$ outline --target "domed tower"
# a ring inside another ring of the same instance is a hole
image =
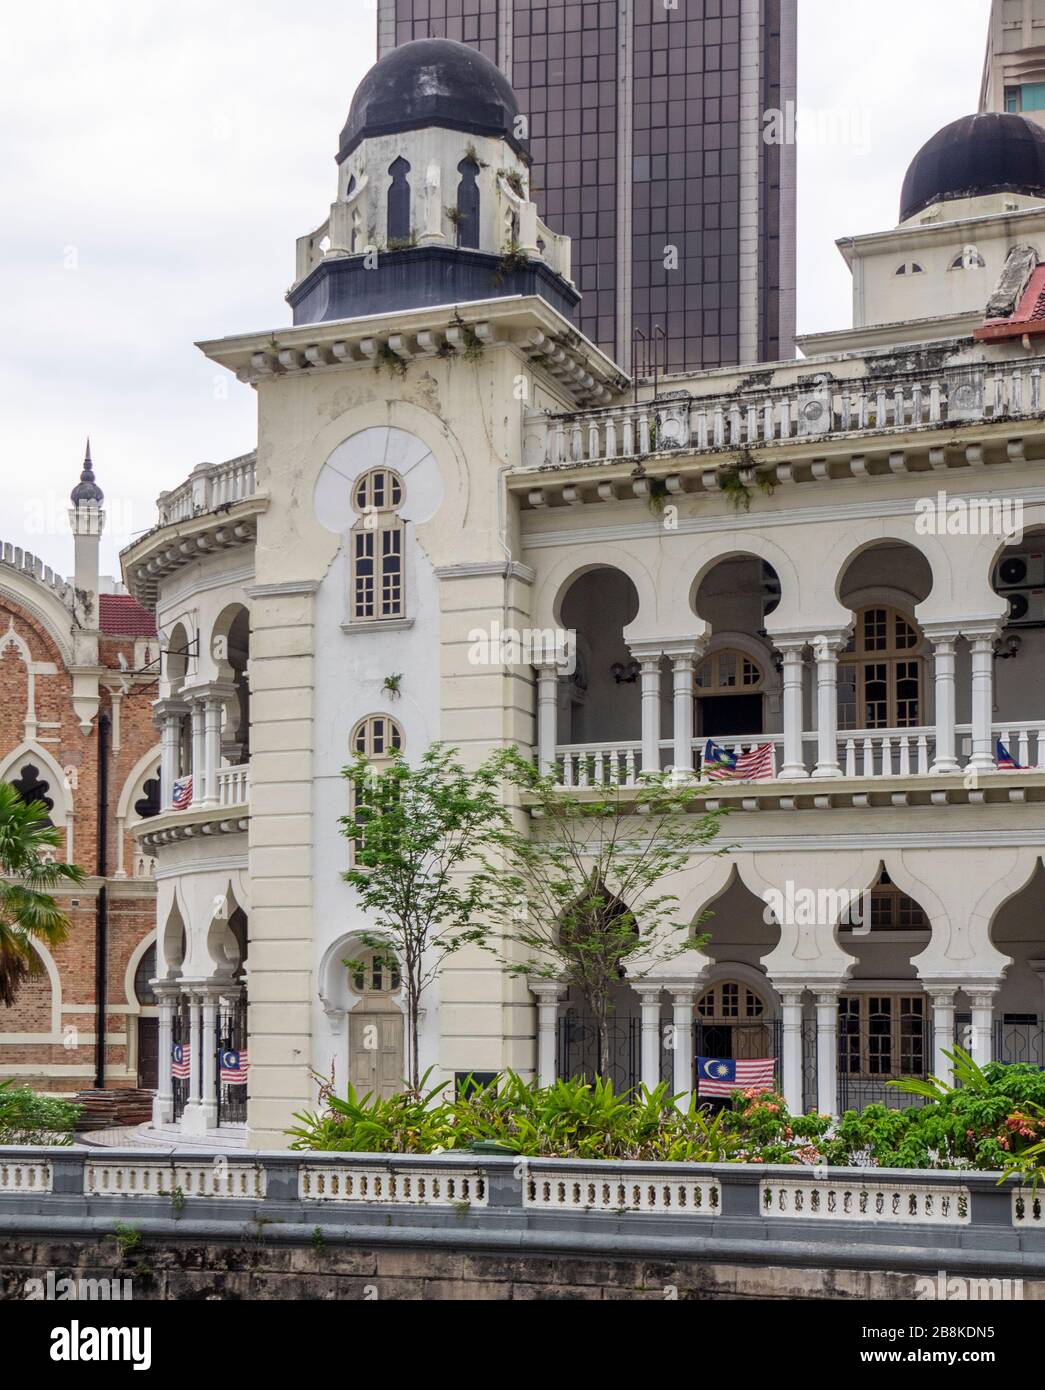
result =
[[[985,112],[955,120],[931,137],[914,155],[902,184],[899,226],[887,231],[844,238],[837,243],[853,274],[853,330],[804,336],[799,343],[806,354],[841,348],[865,348],[980,336],[985,324],[999,317],[1014,318],[1045,250],[1045,129],[1019,115]]]
[[[367,73],[356,92],[338,145],[338,193],[326,222],[298,242],[297,280],[288,295],[295,325],[511,295],[540,295],[569,318],[580,298],[570,278],[570,238],[555,235],[541,223],[531,198],[526,122],[510,83],[489,59],[463,43],[429,38],[392,50]]]

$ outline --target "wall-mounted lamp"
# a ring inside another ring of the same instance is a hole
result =
[[[626,663],[616,662],[611,665],[610,669],[616,683],[635,683],[638,679],[641,669],[641,663],[634,659]]]
[[[1014,633],[1007,636],[1002,644],[1005,650],[998,649],[995,653],[995,658],[1004,660],[1015,658],[1018,654],[1022,645],[1022,638],[1017,634]]]

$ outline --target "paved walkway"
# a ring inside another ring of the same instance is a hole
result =
[[[245,1126],[230,1126],[203,1136],[185,1136],[174,1126],[154,1127],[147,1125],[118,1127],[99,1130],[77,1136],[77,1143],[106,1148],[139,1149],[145,1151],[170,1153],[175,1151],[220,1154],[232,1151],[247,1151]]]

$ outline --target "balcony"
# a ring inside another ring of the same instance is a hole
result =
[[[252,453],[218,464],[201,463],[193,471],[188,480],[171,491],[161,493],[158,499],[159,525],[165,526],[229,506],[254,495],[256,491],[256,455]]]
[[[936,747],[936,728],[915,728],[842,731],[837,735],[837,764],[845,781],[885,783],[932,776]],[[602,743],[556,745],[553,771],[557,787],[568,789],[638,786],[642,770],[642,745],[639,740]],[[1005,746],[1017,768],[998,770],[1010,776],[1013,771],[1045,774],[1045,722],[992,724],[993,744]],[[768,733],[741,737],[715,737],[716,745],[738,755],[772,743],[774,750],[774,782],[801,783],[801,778],[782,779],[776,771],[783,760],[784,734]],[[803,763],[812,786],[828,791],[828,779],[813,778],[818,760],[818,734],[814,732],[802,734]],[[957,724],[958,776],[968,780],[973,726]],[[691,740],[693,776],[699,780],[705,739]],[[674,741],[659,740],[661,771],[673,767]],[[729,780],[719,786],[752,789],[766,784]]]
[[[934,373],[837,380],[825,373],[811,381],[716,395],[695,395],[682,389],[650,401],[556,415],[534,416],[528,421],[524,472],[610,462],[678,451],[700,455],[846,437],[940,431],[965,425],[1015,422],[1041,414],[1042,404],[1041,380],[1045,357],[958,366]]]

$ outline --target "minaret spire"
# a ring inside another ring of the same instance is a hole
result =
[[[70,494],[70,500],[75,508],[85,504],[93,504],[97,507],[104,501],[104,495],[101,489],[96,483],[91,454],[89,435],[86,442],[85,456],[79,482]]]

